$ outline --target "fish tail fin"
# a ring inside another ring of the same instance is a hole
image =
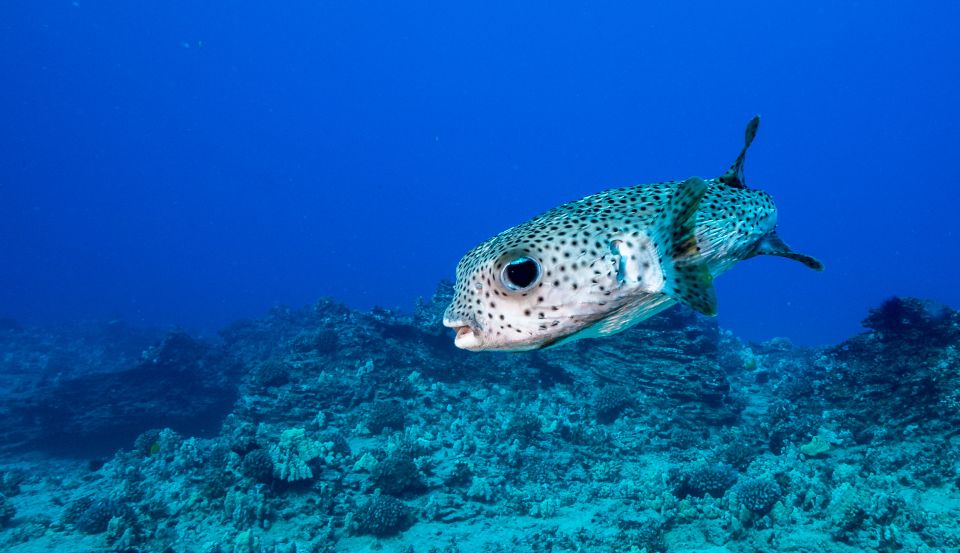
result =
[[[751,256],[764,255],[779,256],[797,261],[814,270],[818,271],[822,271],[824,267],[821,261],[811,256],[804,254],[795,251],[780,238],[774,230],[765,235],[757,244]]]
[[[727,172],[718,178],[719,181],[729,186],[736,188],[746,188],[743,166],[746,153],[756,136],[760,120],[759,115],[755,115],[748,123],[745,130],[745,141],[742,149],[735,161],[727,171]]]
[[[713,278],[700,252],[695,233],[696,215],[700,202],[707,190],[707,183],[698,177],[693,177],[680,184],[670,199],[667,207],[655,228],[657,242],[662,256],[662,268],[665,282],[663,291],[670,297],[689,306],[704,315],[713,316],[717,314],[715,289],[712,284]]]

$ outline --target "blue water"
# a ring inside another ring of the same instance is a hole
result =
[[[756,112],[764,119],[746,165],[748,184],[772,192],[781,211],[781,235],[797,249],[823,259],[828,271],[818,275],[784,259],[752,259],[718,280],[721,323],[747,338],[789,337],[799,343],[832,343],[852,334],[868,307],[893,294],[921,296],[960,306],[954,241],[958,238],[956,156],[960,127],[956,98],[960,49],[954,35],[960,4],[949,2],[526,3],[224,2],[78,1],[3,2],[0,12],[0,315],[37,323],[108,317],[213,330],[238,317],[258,315],[275,303],[301,305],[329,295],[354,307],[397,306],[406,309],[452,273],[458,258],[477,242],[560,203],[610,187],[698,175],[715,176],[727,168],[741,145],[743,124]]]

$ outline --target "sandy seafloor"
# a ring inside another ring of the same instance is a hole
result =
[[[276,308],[258,320],[237,321],[209,340],[174,329],[137,329],[115,321],[40,328],[0,321],[0,552],[286,552],[361,551],[409,552],[960,551],[960,315],[946,307],[911,299],[892,299],[865,315],[864,333],[827,348],[801,348],[784,339],[748,344],[707,320],[676,308],[618,336],[527,354],[471,354],[457,350],[437,319],[450,291],[442,285],[433,301],[421,303],[412,317],[383,310],[356,312],[326,300],[302,309]]]

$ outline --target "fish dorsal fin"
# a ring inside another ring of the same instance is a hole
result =
[[[712,316],[716,314],[716,296],[712,281],[712,276],[703,257],[700,253],[695,233],[696,215],[700,202],[707,190],[707,183],[698,177],[693,177],[679,184],[669,201],[667,208],[662,214],[654,229],[654,239],[657,243],[662,257],[661,266],[664,281],[663,292],[673,299],[689,306],[705,315]]]
[[[745,143],[740,153],[734,162],[725,174],[719,177],[719,181],[729,186],[736,188],[746,188],[745,178],[743,172],[743,166],[746,153],[756,135],[760,119],[758,114],[749,121],[745,130]]]

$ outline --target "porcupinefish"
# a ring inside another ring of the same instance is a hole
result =
[[[733,267],[737,262],[759,255],[774,255],[796,260],[813,269],[822,270],[822,264],[814,258],[794,251],[777,235],[777,210],[769,194],[746,187],[743,172],[745,155],[756,134],[760,117],[755,117],[747,124],[744,147],[729,170],[719,177],[705,180],[698,178],[612,189],[558,206],[526,222],[506,230],[475,247],[462,258],[457,267],[453,301],[445,311],[443,324],[456,330],[455,346],[469,350],[525,351],[544,348],[582,338],[605,336],[618,333],[678,302],[711,317],[717,312],[713,278]]]

